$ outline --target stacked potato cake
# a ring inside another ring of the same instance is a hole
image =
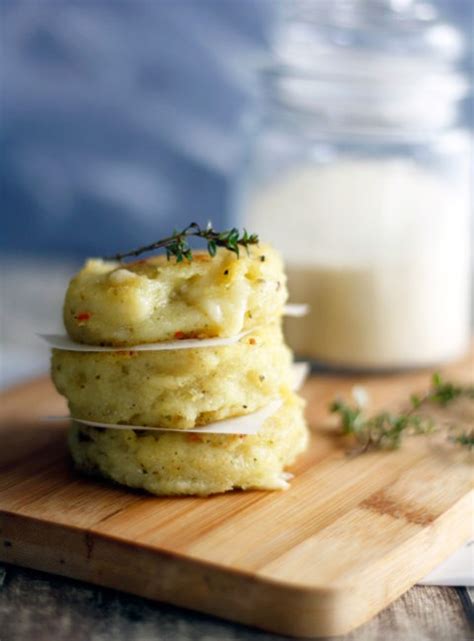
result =
[[[67,398],[72,418],[109,424],[138,426],[134,429],[99,428],[72,420],[69,445],[76,464],[85,471],[102,475],[124,484],[145,489],[156,494],[210,494],[238,488],[280,489],[287,486],[284,470],[306,446],[308,437],[303,415],[303,402],[293,391],[292,355],[282,339],[281,320],[287,296],[286,281],[280,256],[270,247],[259,243],[238,256],[222,248],[213,257],[203,252],[195,252],[192,261],[177,262],[160,256],[129,263],[92,260],[72,279],[65,298],[64,321],[71,340],[93,346],[109,346],[113,351],[75,351],[53,350],[52,377],[58,391]],[[256,412],[278,397],[283,403],[255,434],[228,434],[196,433],[193,429],[213,422]],[[221,344],[176,349],[176,342],[163,350],[166,341],[239,337]],[[145,343],[160,343],[161,349],[136,350]],[[160,427],[176,431],[150,431],[139,427]]]

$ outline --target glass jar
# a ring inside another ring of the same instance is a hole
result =
[[[336,367],[373,369],[398,368],[434,365],[459,356],[468,348],[470,334],[469,191],[470,137],[456,125],[457,107],[468,86],[454,66],[462,48],[457,32],[438,21],[425,3],[372,0],[321,0],[317,3],[294,3],[284,18],[276,41],[275,63],[263,72],[266,101],[265,115],[238,185],[235,203],[241,223],[281,250],[288,266],[290,301],[310,304],[310,313],[303,319],[289,319],[287,325],[288,341],[298,354]]]

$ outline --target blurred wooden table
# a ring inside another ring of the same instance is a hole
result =
[[[206,616],[75,581],[13,566],[0,565],[0,641],[202,641],[277,641],[285,638]],[[416,586],[367,624],[346,636],[336,638],[340,641],[472,641],[474,635],[472,606],[464,589]]]

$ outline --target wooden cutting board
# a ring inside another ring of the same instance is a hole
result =
[[[370,377],[313,376],[303,389],[308,402],[308,417],[313,433],[312,446],[292,470],[296,476],[288,492],[239,492],[207,498],[157,498],[80,476],[72,468],[65,445],[66,424],[40,421],[38,416],[65,413],[65,404],[45,377],[7,391],[1,401],[0,480],[0,557],[5,561],[71,577],[209,613],[283,634],[305,636],[343,634],[369,619],[434,568],[472,535],[472,459],[469,453],[448,443],[444,434],[410,438],[399,451],[346,457],[347,443],[337,436],[335,418],[326,413],[328,404],[337,394],[347,394],[355,383],[366,386],[375,408],[397,406],[413,392],[426,389],[431,373]],[[468,381],[473,374],[473,356],[448,370],[445,375]]]

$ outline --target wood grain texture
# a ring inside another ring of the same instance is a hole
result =
[[[314,434],[311,449],[294,466],[295,479],[289,492],[242,492],[206,498],[156,498],[79,476],[72,468],[65,448],[65,425],[38,421],[38,416],[65,412],[64,403],[45,378],[11,390],[3,396],[1,407],[0,512],[0,558],[6,561],[68,576],[198,610],[284,634],[306,636],[343,634],[368,620],[448,556],[472,534],[472,455],[447,443],[444,434],[409,439],[399,451],[347,458],[344,443],[336,434],[334,420],[326,414],[329,401],[337,394],[348,394],[353,384],[366,385],[373,401],[373,408],[397,406],[414,391],[421,391],[428,385],[430,372],[392,376],[364,377],[313,376],[305,388],[309,421]],[[468,359],[452,368],[445,375],[467,380],[472,376],[472,353]]]
[[[289,637],[278,636],[163,604],[154,603],[144,599],[60,577],[11,566],[4,566],[6,573],[0,592],[0,620],[2,624],[0,635],[1,641],[50,641],[54,639],[62,641],[202,641],[283,641]],[[367,623],[337,641],[468,641],[472,641],[472,632],[455,589],[431,587],[414,587]]]

